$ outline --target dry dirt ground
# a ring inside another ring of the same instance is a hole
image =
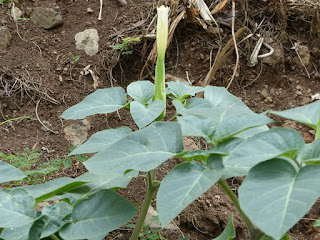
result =
[[[125,87],[132,81],[138,80],[142,69],[153,44],[153,40],[144,40],[134,46],[132,54],[123,55],[109,47],[127,37],[136,37],[151,32],[147,28],[155,14],[155,8],[159,1],[128,0],[127,5],[122,6],[115,0],[104,0],[102,20],[98,22],[99,0],[48,0],[44,1],[18,0],[14,4],[24,12],[17,24],[9,11],[13,5],[5,2],[0,7],[0,26],[7,26],[12,36],[10,46],[0,52],[0,122],[23,116],[31,116],[34,120],[24,119],[9,122],[0,125],[0,151],[6,154],[20,152],[26,147],[44,149],[41,156],[42,162],[65,157],[70,146],[64,135],[64,128],[74,122],[63,120],[59,117],[64,110],[80,101],[86,96],[94,91],[94,83],[91,75],[84,76],[80,74],[85,66],[90,65],[90,69],[99,77],[98,88],[108,87],[118,85]],[[238,45],[240,60],[238,70],[229,90],[244,101],[250,108],[259,113],[269,109],[282,110],[310,103],[313,95],[320,93],[320,19],[316,6],[318,1],[307,1],[247,0],[237,3],[236,22],[235,29],[246,26],[254,35]],[[179,23],[167,53],[166,63],[168,78],[176,78],[187,79],[195,85],[199,85],[208,72],[220,46],[224,46],[228,40],[232,38],[230,23],[231,3],[215,18],[224,21],[227,25],[220,25],[223,31],[220,36],[204,29],[193,20],[192,16],[187,17]],[[176,239],[189,234],[192,239],[202,240],[211,239],[219,235],[225,227],[231,212],[235,212],[236,239],[248,239],[245,227],[236,211],[219,187],[213,187],[180,214],[175,222],[181,231],[163,231],[161,235],[170,239]],[[47,30],[29,20],[28,9],[36,7],[60,7],[63,19],[63,25]],[[98,131],[123,125],[138,129],[126,111],[120,111],[119,115],[88,117],[89,136]],[[320,200],[313,208],[290,232],[293,240],[320,239],[320,232],[312,227],[314,220],[320,218]],[[91,57],[75,47],[75,34],[89,28],[97,29],[100,38],[98,54]],[[261,59],[255,67],[247,67],[248,60],[258,38],[257,33],[265,37],[276,50],[275,57],[271,59]],[[236,58],[233,52],[219,68],[211,85],[227,86],[233,72]],[[139,178],[131,182],[128,188],[120,192],[139,207],[141,205],[145,191],[145,182]],[[74,161],[72,169],[62,170],[50,177],[67,176],[74,177],[86,171],[80,163]],[[313,141],[313,136],[309,129],[289,121],[283,122],[279,119],[281,125],[293,127],[302,132],[307,142]],[[106,239],[128,239],[130,231],[125,228],[114,232]],[[179,160],[171,160],[160,167],[159,176],[164,176]],[[231,179],[230,183],[235,191],[241,183],[241,179]],[[152,79],[147,70],[142,75],[143,79]],[[296,42],[301,48],[300,53],[292,49]],[[206,1],[208,5],[215,4],[219,1]],[[153,72],[151,62],[148,69]],[[199,13],[193,12],[195,18]]]

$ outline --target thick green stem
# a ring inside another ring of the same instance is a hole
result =
[[[54,234],[53,234],[49,236],[51,237],[50,238],[54,240],[59,240],[61,239]]]
[[[137,221],[135,228],[131,236],[130,240],[137,240],[138,238],[144,223],[149,207],[151,204],[152,198],[155,193],[158,189],[160,185],[159,183],[154,183],[156,173],[155,171],[157,170],[153,170],[149,172],[148,173],[148,187],[146,195],[141,209],[140,214]]]
[[[165,69],[164,58],[158,55],[157,60],[155,72],[155,90],[153,100],[160,100],[164,101],[164,105],[166,106],[166,99],[165,80]],[[166,107],[165,106],[164,110],[156,120],[159,121],[163,119],[165,115],[166,111]]]
[[[259,229],[255,228],[251,221],[250,220],[246,215],[241,208],[237,197],[224,179],[220,179],[218,182],[221,187],[229,197],[239,212],[245,223],[249,232],[251,240],[258,240],[264,235]]]

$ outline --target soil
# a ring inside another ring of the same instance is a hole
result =
[[[99,77],[98,88],[117,86],[125,87],[133,81],[140,79],[140,74],[153,44],[153,40],[146,40],[135,45],[132,54],[126,55],[121,54],[110,47],[126,37],[136,37],[148,33],[147,28],[155,13],[156,2],[149,0],[129,0],[125,6],[121,6],[116,0],[104,0],[102,20],[98,22],[99,1],[67,0],[52,0],[40,1],[18,0],[14,4],[25,12],[29,7],[59,7],[63,17],[63,25],[47,31],[31,21],[25,13],[22,17],[26,18],[15,23],[10,13],[11,4],[7,3],[0,5],[0,16],[1,24],[8,27],[12,36],[11,45],[6,49],[0,51],[0,151],[6,154],[22,152],[25,147],[43,149],[40,161],[45,162],[57,158],[65,158],[71,145],[64,136],[64,128],[76,121],[65,121],[59,117],[66,109],[80,101],[95,90],[94,83],[91,75],[80,75],[83,68],[89,65],[91,70]],[[283,56],[276,62],[271,63],[262,58],[256,67],[248,67],[247,63],[258,37],[248,39],[238,45],[240,59],[237,72],[229,91],[240,98],[254,111],[260,113],[269,109],[282,110],[306,104],[312,102],[311,96],[320,93],[320,19],[317,23],[316,8],[317,0],[311,6],[298,4],[303,0],[279,7],[280,1],[238,1],[235,28],[247,26],[253,33],[253,29],[276,42],[283,44]],[[219,49],[219,43],[223,46],[232,36],[230,27],[222,26],[221,40],[216,36],[198,25],[189,17],[179,23],[167,53],[166,65],[169,78],[187,79],[195,85],[199,85],[206,75]],[[162,231],[161,235],[171,240],[190,235],[190,239],[204,240],[216,238],[224,229],[232,211],[238,239],[248,239],[248,235],[239,214],[219,187],[214,186],[183,211],[175,220],[175,224],[179,227],[179,231]],[[312,209],[289,233],[293,240],[309,240],[320,239],[320,230],[312,227],[313,221],[320,218],[320,201],[318,200]],[[121,110],[118,115],[87,117],[90,124],[89,136],[98,131],[123,125],[137,129],[129,114],[125,110]],[[96,28],[100,37],[98,54],[91,57],[81,50],[76,49],[74,35],[88,28]],[[131,181],[128,188],[118,191],[139,207],[142,203],[146,186],[142,177]],[[236,59],[234,52],[219,68],[211,85],[226,87],[233,73]],[[310,129],[290,121],[278,120],[280,125],[295,128],[301,132],[308,143],[315,137]],[[74,161],[72,168],[55,173],[51,178],[63,176],[76,177],[85,171],[81,163]],[[310,61],[300,60],[298,54],[291,48],[296,42],[308,49]],[[130,230],[123,228],[110,234],[106,239],[129,239]],[[179,160],[174,159],[163,164],[159,170],[159,179],[168,173]],[[231,3],[216,18],[230,20]],[[235,191],[240,187],[242,179],[234,178],[229,181]],[[4,123],[4,121],[23,116],[31,116],[33,119],[20,119]],[[152,79],[145,70],[142,79]],[[301,62],[308,64],[305,69]],[[153,73],[152,63],[148,64]],[[168,115],[174,110],[169,108]],[[93,12],[87,12],[88,7]],[[256,29],[259,23],[261,28]]]

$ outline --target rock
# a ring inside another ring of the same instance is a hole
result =
[[[297,84],[296,89],[300,91],[302,90],[302,87],[299,85],[298,86]]]
[[[149,225],[149,227],[154,229],[161,228],[159,221],[154,220],[154,217],[157,217],[158,215],[157,211],[151,206],[149,206],[148,212],[145,220],[145,224]],[[166,230],[178,230],[178,227],[175,225],[171,223],[168,224],[168,225],[163,228]]]
[[[304,69],[304,65],[309,72],[312,71],[313,68],[312,61],[309,49],[307,46],[298,44],[300,45],[297,46],[298,49],[297,50],[299,55],[301,59],[301,62],[298,56],[296,60],[298,63],[298,65],[300,69]]]
[[[98,52],[99,45],[98,44],[99,38],[98,33],[96,29],[87,29],[82,32],[77,33],[75,36],[76,44],[76,48],[82,50],[83,50],[90,56],[96,55]]]
[[[61,8],[49,8],[37,7],[33,9],[30,15],[30,17],[32,22],[39,25],[45,29],[51,29],[62,25],[63,24],[62,15],[60,9]]]
[[[273,47],[274,51],[275,52],[271,55],[267,57],[263,58],[263,63],[264,63],[271,66],[272,67],[279,69],[284,69],[284,51],[283,47],[281,43],[274,43],[270,45]]]
[[[12,38],[11,34],[9,30],[6,26],[1,26],[0,29],[0,49],[3,50],[4,50],[10,46],[10,43]]]
[[[87,140],[88,136],[88,130],[90,129],[90,125],[88,121],[85,119],[86,120],[82,120],[68,126],[64,128],[65,138],[72,144],[78,146],[85,142]]]
[[[91,8],[87,8],[87,13],[93,13],[93,10]]]
[[[24,14],[23,13],[19,8],[14,6],[14,7],[11,8],[11,16],[16,20],[20,18],[22,18],[20,17]]]
[[[265,98],[264,102],[267,103],[272,103],[273,101],[273,99],[272,98],[268,96],[268,97]]]
[[[260,94],[262,98],[267,98],[268,96],[267,89],[263,89],[260,93]]]

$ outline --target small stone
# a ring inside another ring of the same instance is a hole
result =
[[[303,68],[306,67],[308,71],[312,71],[313,68],[311,54],[310,56],[310,51],[308,47],[304,45],[298,45],[298,52],[301,59],[296,59],[300,61],[297,61],[301,69],[305,69]]]
[[[10,43],[12,38],[11,34],[9,30],[6,26],[1,26],[0,29],[0,49],[3,50],[4,50],[10,46]]]
[[[62,25],[63,24],[62,15],[60,9],[61,8],[48,8],[39,7],[32,9],[30,16],[30,18],[32,22],[39,25],[45,29],[51,29]]]
[[[82,32],[77,33],[75,36],[76,44],[76,48],[82,50],[83,50],[90,56],[96,55],[98,52],[99,45],[98,43],[99,39],[98,32],[96,29],[87,29]]]
[[[15,6],[16,7],[12,7],[11,10],[11,16],[16,20],[20,18],[22,18],[20,17],[24,14],[23,13],[19,8]]]
[[[264,101],[266,103],[272,103],[273,101],[271,97],[266,97]]]
[[[267,89],[263,89],[260,93],[260,95],[264,98],[268,97]]]
[[[199,56],[200,59],[202,60],[206,59],[205,58],[204,54],[200,53]]]
[[[315,130],[309,130],[309,133],[314,136],[315,136],[316,132]]]
[[[265,58],[263,58],[263,62],[273,67],[280,69],[284,68],[284,51],[283,47],[281,43],[275,43],[271,44],[274,50],[274,53],[271,55]]]
[[[87,13],[93,13],[93,9],[89,8],[87,8]]]
[[[301,94],[302,96],[302,92],[300,91],[296,91],[296,95],[300,96]]]
[[[302,90],[302,87],[299,85],[297,85],[296,88],[298,90]]]
[[[85,119],[86,120],[82,120],[68,126],[64,128],[65,138],[72,144],[78,146],[85,142],[87,140],[88,136],[88,131],[90,128],[90,123]]]

